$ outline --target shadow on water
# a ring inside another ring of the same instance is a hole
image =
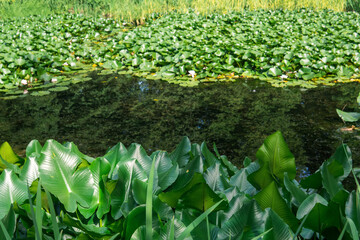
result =
[[[0,142],[8,141],[19,154],[23,154],[28,143],[34,138],[43,143],[46,139],[53,138],[60,142],[73,141],[83,153],[93,156],[99,156],[104,154],[108,148],[120,141],[127,145],[133,142],[139,143],[150,152],[157,149],[172,151],[179,142],[182,136],[188,136],[192,142],[202,143],[205,139],[210,146],[215,142],[220,153],[226,155],[234,163],[240,166],[245,156],[255,159],[256,150],[260,147],[266,137],[277,130],[282,132],[299,165],[306,165],[312,172],[333,153],[335,149],[343,140],[349,144],[353,153],[355,165],[360,166],[360,157],[358,133],[342,133],[339,129],[345,125],[337,115],[335,109],[347,105],[346,110],[356,109],[356,98],[360,88],[360,84],[349,84],[305,90],[298,88],[283,89],[273,88],[267,84],[254,80],[244,80],[234,83],[204,84],[194,88],[185,88],[163,82],[146,80],[123,75],[99,76],[92,72],[94,80],[81,84],[72,85],[69,90],[40,97],[27,96],[11,100],[0,100]]]

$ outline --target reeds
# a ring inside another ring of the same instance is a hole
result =
[[[152,13],[165,13],[175,9],[182,12],[186,12],[190,8],[201,14],[207,14],[213,12],[220,12],[225,13],[231,11],[241,11],[245,9],[253,10],[260,9],[287,9],[292,10],[302,8],[311,8],[316,10],[325,9],[331,9],[335,11],[354,10],[359,10],[359,0],[108,0],[104,1],[96,0],[0,0],[0,17],[16,17],[36,14],[40,14],[44,15],[67,12],[88,14],[93,15],[102,15],[108,17],[112,17],[127,21],[142,20],[148,17]]]

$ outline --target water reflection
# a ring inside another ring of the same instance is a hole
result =
[[[72,141],[77,144],[82,152],[94,156],[103,155],[107,149],[120,141],[127,145],[133,142],[141,143],[149,152],[156,149],[172,150],[184,135],[188,135],[192,142],[201,142],[205,139],[210,146],[215,142],[220,153],[227,155],[234,163],[240,165],[246,155],[255,159],[256,151],[267,136],[278,130],[282,132],[298,162],[307,165],[312,172],[320,163],[331,155],[342,140],[349,143],[354,154],[354,161],[358,166],[360,162],[359,141],[356,133],[344,134],[337,130],[345,125],[336,115],[335,109],[347,105],[347,111],[356,108],[356,98],[360,88],[359,84],[348,84],[335,87],[322,87],[304,91],[299,88],[284,89],[272,88],[267,84],[252,80],[244,80],[236,83],[204,84],[194,88],[185,88],[163,82],[151,81],[125,76],[98,76],[93,72],[94,81],[71,86],[70,90],[39,97],[26,96],[18,99],[0,101],[0,142],[7,141],[19,152],[24,151],[30,140],[37,139],[43,142],[47,139],[53,138],[61,142]]]

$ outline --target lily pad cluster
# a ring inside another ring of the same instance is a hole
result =
[[[51,87],[56,84],[67,85],[64,81],[74,80],[74,74],[78,74],[90,71],[100,64],[100,58],[104,56],[107,52],[111,52],[108,46],[108,37],[123,29],[124,25],[111,19],[88,17],[80,15],[67,14],[44,17],[36,16],[26,18],[8,19],[4,19],[0,20],[0,90],[4,92],[19,93],[35,90],[39,88],[47,87]],[[66,88],[63,85],[58,87]]]
[[[358,181],[359,169],[352,168],[351,152],[346,145],[341,145],[330,159],[324,162],[318,171],[299,182],[295,180],[296,170],[294,157],[288,148],[280,132],[277,132],[267,138],[256,154],[257,160],[244,159],[244,168],[239,169],[229,162],[225,156],[219,154],[214,144],[214,155],[205,144],[193,144],[185,136],[173,152],[155,151],[149,156],[139,144],[132,144],[127,148],[120,143],[113,147],[103,156],[95,158],[85,155],[72,143],[61,144],[53,140],[48,140],[43,146],[35,139],[27,146],[25,159],[17,156],[6,141],[0,148],[0,226],[0,236],[4,239],[11,239],[11,235],[18,239],[34,238],[41,239],[74,239],[261,239],[285,240],[298,238],[305,239],[359,239],[360,221],[360,187]],[[350,173],[354,176],[357,186],[356,190],[348,192],[341,183]]]
[[[289,85],[302,85],[309,86],[321,83],[326,84],[335,80],[354,79],[359,77],[360,58],[360,17],[358,13],[350,12],[316,11],[303,9],[296,11],[281,10],[271,11],[245,11],[238,13],[199,15],[195,13],[181,14],[175,12],[164,16],[145,26],[137,28],[130,32],[119,33],[118,53],[122,63],[134,69],[146,72],[153,72],[157,78],[175,79],[187,81],[202,80],[206,81],[232,79],[238,77],[259,77],[278,86]],[[186,78],[189,74],[191,79]]]
[[[315,11],[307,9],[293,10],[263,10],[235,12],[224,14],[217,13],[202,15],[192,10],[186,13],[174,11],[164,15],[154,14],[149,16],[146,24],[137,27],[108,18],[99,18],[70,14],[50,16],[0,20],[0,87],[2,91],[15,90],[19,93],[26,88],[30,90],[41,83],[57,83],[70,79],[75,74],[97,69],[105,69],[123,74],[133,74],[151,79],[161,79],[187,86],[193,86],[203,81],[230,81],[243,77],[255,77],[270,82],[275,86],[300,85],[304,87],[313,87],[317,84],[333,84],[337,82],[359,81],[360,53],[360,15],[354,12],[334,12],[329,10]]]

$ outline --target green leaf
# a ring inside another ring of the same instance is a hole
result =
[[[39,166],[37,162],[35,157],[32,155],[25,160],[25,163],[22,168],[21,171],[20,175],[20,179],[26,183],[29,187],[33,182],[34,181],[39,178]]]
[[[216,203],[222,199],[205,183],[203,182],[201,183],[195,184],[192,188],[183,195],[182,194],[181,198],[185,206],[189,208],[194,208],[204,212],[211,207]],[[223,204],[216,210],[223,209],[226,207],[226,203],[224,201]]]
[[[16,222],[17,222],[15,213],[13,209],[13,206],[11,206],[6,216],[0,221],[2,225],[2,226],[0,230],[0,239],[11,239],[10,235],[11,236],[13,236],[15,232],[16,226]]]
[[[297,220],[287,205],[285,201],[281,196],[275,183],[274,181],[265,188],[253,197],[259,204],[262,208],[263,209],[270,208],[282,218],[291,228],[294,232],[296,230],[298,226],[298,222]]]
[[[147,181],[148,177],[146,172],[138,161],[137,159],[131,158],[130,162],[127,158],[123,161],[120,161],[116,166],[117,171],[113,172],[118,180],[116,186],[114,190],[111,194],[111,214],[116,220],[122,216],[127,216],[132,209],[136,206],[136,202],[133,198],[132,190],[134,181],[135,178],[141,181]]]
[[[325,189],[326,189],[330,196],[330,198],[333,198],[339,191],[343,189],[341,182],[331,173],[329,167],[330,165],[328,161],[326,162],[324,162],[320,168],[321,176],[322,174],[322,182]]]
[[[2,219],[8,213],[12,203],[16,202],[19,204],[23,203],[27,198],[28,200],[27,193],[27,187],[26,183],[20,180],[13,171],[6,169],[1,173],[0,178],[0,197],[1,195],[0,202],[0,219]]]
[[[266,240],[290,239],[293,239],[295,235],[294,234],[290,228],[275,212],[270,209],[268,211],[268,216],[265,223],[265,230],[268,231],[272,228],[272,231],[265,235],[263,239]]]
[[[177,239],[178,240],[184,240],[189,234],[190,236],[191,231],[197,226],[216,208],[224,201],[222,200],[218,202],[204,212],[198,217],[189,225],[186,228]]]
[[[71,215],[65,214],[63,218],[63,221],[66,225],[75,227],[82,230],[82,231],[86,233],[90,236],[100,238],[104,236],[107,236],[111,234],[111,231],[106,227],[101,227],[97,225],[93,224],[86,224],[82,222],[77,218],[76,218],[69,216]]]
[[[11,238],[5,226],[4,227],[4,223],[1,221],[0,220],[0,225],[2,232],[2,233],[4,236],[6,240],[11,240]]]
[[[302,203],[299,207],[297,213],[296,218],[301,219],[308,215],[307,219],[304,224],[305,227],[313,230],[317,232],[321,232],[323,225],[326,221],[327,215],[327,210],[328,202],[322,197],[318,194],[314,193],[307,197]]]
[[[273,76],[273,77],[278,76],[282,74],[282,71],[277,67],[273,67],[268,70],[268,75]]]
[[[176,207],[181,196],[188,191],[195,185],[204,182],[204,179],[202,175],[198,173],[196,173],[191,176],[190,177],[189,181],[185,182],[185,184],[177,184],[182,187],[178,189],[169,189],[169,191],[163,192],[159,194],[159,199],[164,202],[168,204],[170,206],[174,208]],[[179,182],[186,177],[188,177],[185,175],[189,174],[190,175],[192,173],[187,173],[185,172],[184,174],[179,176],[180,181]]]
[[[14,61],[14,62],[17,66],[21,66],[25,64],[26,62],[23,58],[19,58]]]
[[[360,113],[356,112],[345,112],[338,109],[336,109],[336,111],[339,116],[343,121],[348,122],[355,122],[359,120],[360,118]]]
[[[146,224],[146,209],[145,205],[141,205],[136,207],[129,213],[125,220],[125,232],[124,237],[125,235],[125,240],[129,240],[135,231],[137,229],[141,226]]]
[[[13,151],[11,147],[8,142],[4,142],[0,147],[0,155],[5,161],[9,163],[14,164],[20,161],[20,160],[16,154]],[[7,167],[3,164],[5,163],[0,162],[0,169],[4,169]]]
[[[39,155],[40,157],[42,147],[38,140],[32,140],[28,145],[26,149],[26,156],[29,157],[33,154],[35,153],[37,158]]]
[[[301,65],[306,66],[311,65],[311,61],[308,59],[301,59],[300,62]]]
[[[183,137],[181,141],[177,146],[175,150],[170,154],[170,158],[178,163],[179,167],[181,168],[185,166],[188,162],[190,157],[189,153],[191,150],[191,145],[190,141],[188,137]]]
[[[81,163],[81,158],[70,150],[53,140],[48,140],[43,147],[42,154],[39,160],[40,164],[39,165],[40,177],[42,181],[43,187],[57,197],[69,212],[75,212],[78,203],[87,208],[91,202],[94,191],[94,180],[90,170],[86,168],[82,168],[76,171],[76,167]]]
[[[230,186],[229,181],[227,175],[226,169],[224,169],[219,161],[217,160],[212,166],[207,169],[203,176],[206,182],[214,192],[222,192],[229,188]]]
[[[90,170],[93,177],[95,183],[93,187],[94,191],[91,204],[89,208],[87,208],[80,206],[78,208],[80,212],[85,218],[89,218],[95,211],[97,208],[96,214],[99,219],[101,219],[103,215],[110,211],[110,195],[105,188],[105,183],[104,179],[108,174],[110,170],[110,163],[104,158],[96,158],[91,164],[88,169]]]
[[[210,152],[210,151],[207,146],[205,142],[204,141],[201,145],[201,151],[202,155],[205,157],[206,164],[207,162],[206,168],[211,166],[217,161],[219,160]]]
[[[352,191],[349,196],[345,206],[345,213],[346,217],[352,219],[357,229],[360,229],[360,194],[359,190],[355,190],[357,191]]]
[[[341,144],[336,150],[334,154],[332,155],[328,161],[329,163],[328,167],[331,174],[335,177],[340,181],[344,180],[350,173],[352,168],[352,155],[349,147],[345,144]]]
[[[175,182],[179,174],[179,167],[177,162],[171,159],[168,153],[163,151],[160,151],[156,153],[155,158],[156,168],[154,180],[154,191],[158,189],[155,188],[159,187],[159,190],[164,190],[168,188],[169,186]]]
[[[119,143],[113,147],[106,153],[104,157],[111,165],[111,169],[109,173],[109,179],[112,176],[114,171],[117,164],[121,159],[121,158],[127,154],[127,152],[128,152],[126,148],[122,143]]]
[[[300,187],[296,180],[292,180],[292,182],[288,177],[287,173],[285,173],[284,178],[284,184],[286,188],[291,194],[293,198],[294,202],[295,205],[298,206],[306,199],[307,195]]]
[[[233,212],[230,218],[222,223],[220,229],[218,233],[218,239],[250,239],[264,232],[265,228],[264,223],[266,218],[265,214],[262,210],[254,200],[250,201],[246,201],[241,204],[239,209]]]
[[[295,161],[294,157],[288,148],[286,143],[281,133],[279,131],[266,138],[263,145],[259,149],[256,154],[256,156],[259,160],[260,168],[259,170],[252,173],[248,176],[248,180],[256,187],[259,187],[263,189],[268,185],[274,180],[283,183],[284,179],[284,174],[286,171],[290,180],[294,179],[296,175],[296,170]]]
[[[322,188],[322,178],[321,173],[318,169],[314,174],[311,175],[306,178],[301,180],[300,184],[303,188],[307,188],[318,189]]]
[[[359,240],[359,231],[355,224],[351,218],[346,218],[347,220],[348,225],[349,223],[349,231],[348,231],[350,235],[353,240]]]

